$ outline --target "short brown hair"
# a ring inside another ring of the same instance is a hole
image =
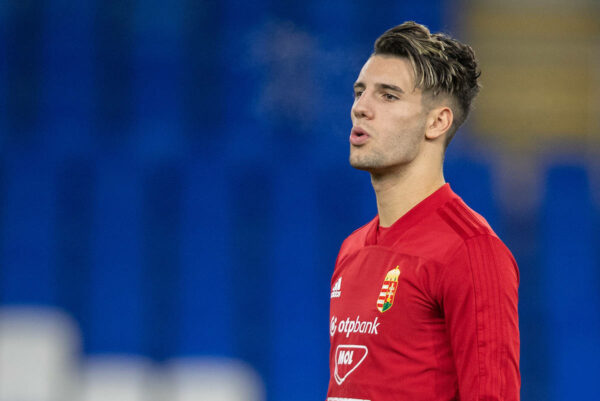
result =
[[[471,104],[481,88],[478,79],[481,74],[472,48],[442,33],[431,34],[427,27],[411,20],[388,30],[375,41],[373,55],[389,55],[407,58],[411,63],[414,71],[415,81],[415,87],[429,93],[435,97],[439,95],[447,95],[453,100],[450,106],[454,115],[454,121],[448,133],[446,145],[448,144],[459,127],[466,119],[471,109]]]

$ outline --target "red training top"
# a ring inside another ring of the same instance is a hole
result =
[[[332,279],[330,318],[330,378],[327,401],[380,401],[519,400],[520,381],[519,366],[518,293],[519,272],[515,259],[483,218],[469,208],[446,184],[411,210],[388,229],[378,233],[378,217],[349,236],[341,246]]]

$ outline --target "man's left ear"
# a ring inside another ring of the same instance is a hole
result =
[[[445,106],[436,108],[430,111],[427,122],[426,132],[425,133],[426,139],[430,140],[434,140],[442,136],[449,130],[452,125],[453,121],[453,112],[449,107]]]

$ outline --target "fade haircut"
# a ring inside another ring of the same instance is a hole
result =
[[[422,90],[425,97],[434,98],[438,96],[447,96],[450,100],[450,105],[454,118],[452,125],[447,133],[446,147],[457,130],[466,119],[471,109],[471,105],[473,100],[479,92],[480,86],[478,79],[481,74],[472,48],[442,33],[431,34],[427,27],[412,21],[409,21],[388,30],[375,41],[373,55],[388,55],[406,58],[411,62],[415,79],[415,87]]]

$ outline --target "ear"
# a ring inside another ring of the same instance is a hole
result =
[[[426,130],[425,135],[427,140],[434,140],[442,136],[449,130],[452,125],[453,121],[453,113],[451,109],[447,106],[442,106],[431,110],[428,116]]]

